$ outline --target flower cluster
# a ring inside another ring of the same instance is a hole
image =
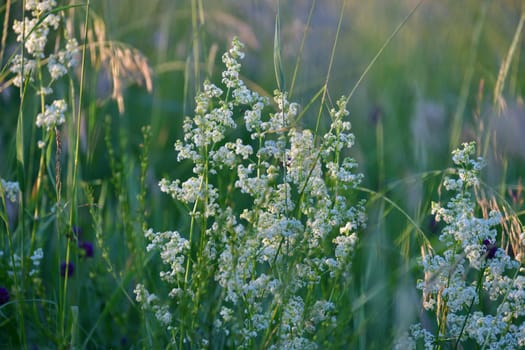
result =
[[[194,344],[205,344],[213,337],[228,337],[236,349],[249,348],[263,341],[273,345],[269,348],[316,349],[316,335],[321,327],[334,327],[336,320],[336,305],[322,292],[324,287],[335,293],[350,280],[351,259],[357,242],[357,232],[365,223],[363,203],[352,204],[346,194],[360,182],[362,175],[355,173],[356,162],[343,153],[354,144],[349,122],[343,120],[348,114],[344,97],[338,101],[337,108],[330,111],[332,126],[324,136],[317,138],[312,131],[296,128],[295,122],[300,106],[288,100],[287,93],[276,91],[274,98],[276,109],[274,113],[263,113],[271,108],[270,101],[249,89],[239,77],[243,45],[235,38],[230,50],[222,56],[227,70],[222,74],[224,90],[207,81],[196,99],[195,116],[184,120],[184,139],[175,143],[179,161],[189,160],[194,164],[192,177],[184,181],[163,179],[159,184],[161,190],[189,208],[190,227],[186,233],[174,231],[155,233],[150,229],[144,234],[149,241],[148,250],[157,249],[168,268],[159,277],[170,286],[170,301],[166,303],[140,283],[135,290],[138,302],[156,314],[159,321],[176,329],[182,329],[197,319],[214,319],[213,328],[206,337],[197,332],[180,335]],[[242,127],[251,135],[252,144],[240,139],[230,140],[235,130]],[[208,299],[213,305],[204,308],[201,303]]]
[[[37,116],[36,125],[39,127],[45,127],[46,130],[49,131],[56,127],[61,125],[65,122],[65,118],[64,114],[67,108],[66,101],[62,99],[60,100],[56,100],[50,105],[46,105],[43,113],[39,113]]]
[[[0,179],[0,185],[1,193],[6,196],[8,200],[14,203],[17,199],[20,192],[20,188],[18,182],[14,182],[3,180],[5,179]]]
[[[22,278],[26,278],[30,283],[31,287],[34,291],[38,291],[42,284],[42,279],[40,275],[41,269],[41,264],[44,257],[44,253],[42,248],[36,248],[28,258],[26,255],[21,256],[16,253],[12,253],[8,250],[0,250],[0,281],[2,282],[2,286],[0,286],[0,307],[12,299],[12,292],[17,298],[17,294],[25,292],[16,286],[15,280]],[[23,262],[25,266],[23,267]]]
[[[46,49],[50,33],[58,31],[63,16],[56,9],[58,3],[54,0],[32,0],[24,2],[26,11],[29,15],[21,21],[15,20],[13,24],[13,30],[17,36],[16,40],[22,44],[25,51],[14,56],[10,66],[10,71],[15,74],[13,84],[18,87],[23,87],[26,82],[33,83],[37,77],[36,88],[37,94],[42,95],[42,106],[44,106],[43,95],[49,95],[53,93],[53,83],[68,73],[68,71],[78,64],[79,48],[77,41],[66,33],[65,48]],[[64,99],[59,99],[44,107],[37,117],[36,122],[37,127],[44,127],[47,132],[65,122],[64,112],[68,109]],[[44,147],[44,141],[39,141],[39,148]],[[48,79],[44,75],[44,69],[48,71]]]
[[[136,295],[136,301],[141,304],[142,309],[147,310],[153,310],[157,319],[164,325],[162,326],[167,326],[170,331],[171,327],[172,316],[167,306],[166,305],[160,306],[159,303],[159,298],[154,294],[150,294],[142,284],[137,284],[134,290],[134,294]]]
[[[49,55],[46,55],[45,51],[51,29],[57,31],[61,20],[61,16],[52,12],[57,5],[55,0],[45,0],[41,1],[33,0],[25,2],[25,9],[30,13],[30,17],[26,17],[21,21],[15,20],[13,24],[13,30],[17,36],[17,41],[23,44],[26,51],[26,55],[17,54],[14,58],[10,70],[16,74],[14,84],[19,87],[23,85],[26,79],[33,82],[33,75],[37,67],[47,58],[47,66],[52,80],[56,80],[67,73],[67,68],[71,68],[77,64],[77,56],[79,49],[76,40],[72,38],[68,39],[65,49]]]
[[[169,271],[161,272],[160,277],[167,282],[172,283],[176,282],[178,277],[180,277],[184,272],[184,267],[185,257],[189,250],[189,241],[180,236],[179,232],[171,232],[171,231],[160,233],[154,233],[151,229],[146,231],[145,235],[151,242],[147,247],[148,252],[154,249],[160,249],[160,255],[163,261],[170,266]]]
[[[445,224],[439,239],[444,243],[445,249],[441,254],[429,254],[422,257],[422,264],[426,278],[418,282],[418,288],[423,291],[423,308],[435,313],[439,331],[433,334],[417,325],[403,337],[403,344],[399,348],[416,348],[416,344],[422,343],[428,349],[436,345],[451,341],[455,345],[473,340],[478,346],[490,349],[513,349],[525,346],[525,324],[522,319],[525,314],[525,270],[502,249],[496,246],[497,227],[501,219],[499,213],[491,212],[484,219],[475,216],[476,203],[471,194],[472,188],[479,185],[479,172],[483,165],[482,159],[472,159],[475,149],[475,143],[467,143],[453,153],[453,160],[457,169],[457,178],[445,178],[444,183],[445,188],[456,193],[445,207],[434,203],[432,211],[437,221],[443,220]]]
[[[44,252],[43,252],[42,248],[39,248],[34,251],[32,256],[30,258],[31,262],[32,260],[33,268],[29,273],[30,277],[38,274],[40,270],[40,263],[44,256]]]

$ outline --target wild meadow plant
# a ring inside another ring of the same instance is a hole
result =
[[[53,339],[57,345],[69,342],[64,337],[66,318],[65,309],[68,279],[74,272],[71,244],[76,242],[71,222],[73,215],[67,216],[67,204],[62,197],[62,127],[66,122],[66,115],[72,115],[74,108],[66,100],[75,101],[68,93],[74,91],[73,84],[64,89],[64,78],[79,64],[80,48],[72,33],[65,28],[63,9],[58,8],[56,0],[32,1],[23,2],[23,19],[13,21],[12,28],[18,47],[1,71],[3,76],[7,69],[12,75],[3,88],[13,85],[19,89],[20,104],[16,132],[16,156],[18,171],[8,174],[18,181],[1,180],[0,186],[2,231],[0,242],[0,281],[1,299],[0,312],[3,328],[11,331],[3,332],[1,346],[27,348],[28,342],[32,342],[36,334],[46,334],[47,342]],[[56,277],[60,286],[54,291],[59,297],[52,301],[46,298],[41,264],[49,253],[56,261]],[[51,238],[46,234],[46,227],[53,221],[58,235]],[[27,155],[36,156],[37,152],[41,155],[35,171],[32,158],[28,163]],[[32,145],[27,145],[25,136],[28,132],[27,125],[31,125]],[[59,247],[54,253],[49,251],[50,246]],[[58,327],[46,327],[44,323],[50,323]]]
[[[347,306],[352,278],[351,265],[353,253],[358,240],[357,231],[365,225],[364,203],[351,199],[352,189],[360,183],[362,175],[356,172],[356,162],[344,153],[354,143],[344,97],[330,110],[331,128],[320,138],[308,129],[301,130],[295,124],[301,107],[288,100],[286,91],[275,91],[276,111],[272,112],[270,101],[248,88],[240,78],[240,61],[244,56],[242,43],[234,38],[231,49],[221,57],[227,69],[222,73],[222,89],[207,80],[196,98],[195,116],[184,120],[184,139],[175,143],[179,161],[193,163],[193,176],[184,180],[162,180],[159,185],[161,189],[186,207],[190,225],[179,231],[154,232],[151,228],[144,233],[149,242],[147,251],[158,251],[165,266],[159,277],[168,287],[169,293],[163,295],[139,283],[135,290],[137,300],[145,311],[154,313],[156,319],[169,331],[169,343],[180,348],[228,348],[311,349],[348,340],[351,314]],[[241,140],[239,130],[250,136]]]
[[[452,197],[445,206],[433,202],[432,209],[435,220],[445,222],[439,238],[443,246],[438,253],[428,251],[422,255],[421,266],[425,275],[424,279],[419,281],[417,287],[423,292],[423,308],[428,312],[423,314],[421,322],[413,325],[396,346],[397,349],[443,349],[472,348],[495,349],[516,349],[525,347],[525,270],[520,262],[524,258],[517,252],[508,252],[498,246],[498,231],[502,218],[500,212],[493,210],[485,217],[477,217],[478,206],[472,190],[480,186],[479,174],[484,164],[483,158],[475,158],[475,143],[464,143],[462,148],[453,152],[453,159],[457,172],[457,177],[446,177],[443,184],[446,189],[452,192]],[[525,245],[525,234],[521,233],[521,246]]]

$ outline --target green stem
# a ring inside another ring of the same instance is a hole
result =
[[[463,322],[461,330],[456,340],[454,347],[454,349],[457,349],[461,340],[462,335],[466,326],[469,316],[470,318],[472,308],[474,304],[476,297],[473,297],[469,306],[464,322]],[[486,267],[483,267],[480,274],[476,288],[476,295],[477,293],[479,298],[480,297],[479,295],[481,290],[483,277]]]

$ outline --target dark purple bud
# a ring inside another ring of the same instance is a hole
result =
[[[71,239],[76,240],[80,239],[82,235],[82,229],[78,226],[73,225],[71,228],[71,231],[66,234],[67,238]]]
[[[67,276],[69,277],[73,275],[74,271],[74,265],[72,262],[66,263],[67,262],[62,262],[60,266],[60,273],[62,277],[65,277],[67,272]]]
[[[81,255],[84,257],[89,258],[94,256],[94,248],[92,243],[87,241],[81,241],[83,242],[79,242],[79,247],[81,251]]]
[[[494,258],[498,248],[497,247],[496,245],[489,240],[487,239],[486,238],[483,242],[483,244],[486,248],[486,257],[487,259],[491,259]]]
[[[372,124],[377,125],[383,118],[383,110],[380,105],[375,105],[369,115],[369,119]]]
[[[0,287],[0,305],[2,305],[6,303],[10,300],[10,295],[8,291],[5,287]]]
[[[428,225],[431,232],[431,233],[435,234],[439,232],[440,230],[440,223],[437,221],[436,220],[434,216],[430,216]]]
[[[517,188],[513,188],[508,191],[511,198],[513,204],[517,206],[521,206],[522,205],[524,200],[523,197],[523,189],[521,183],[519,183]]]

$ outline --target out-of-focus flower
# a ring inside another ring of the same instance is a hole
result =
[[[60,273],[62,277],[66,277],[66,273],[68,277],[71,277],[74,273],[74,264],[71,262],[65,263],[67,262],[62,262],[60,266]]]
[[[7,303],[10,299],[10,295],[6,287],[0,287],[0,306]]]
[[[0,186],[1,186],[4,193],[11,202],[16,202],[16,200],[20,191],[20,188],[18,182],[5,181],[4,179],[0,179]]]
[[[79,241],[79,246],[82,258],[83,257],[90,258],[94,256],[94,248],[92,243],[88,241],[81,241],[80,243]]]

